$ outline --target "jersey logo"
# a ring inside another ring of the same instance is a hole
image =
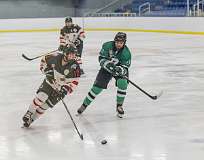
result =
[[[74,27],[73,32],[77,32],[77,29],[75,28]]]
[[[64,70],[64,75],[68,75],[69,74],[69,70],[67,69]]]

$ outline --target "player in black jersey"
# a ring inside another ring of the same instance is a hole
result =
[[[78,77],[80,77],[80,69],[79,65],[76,60],[76,56],[77,50],[75,47],[71,45],[63,49],[63,54],[54,54],[43,57],[41,61],[40,68],[40,69],[45,76],[45,78],[43,82],[39,88],[36,93],[36,95],[29,107],[27,111],[23,117],[24,126],[29,127],[31,123],[37,119],[38,118],[49,108],[51,108],[55,106],[59,101],[65,97],[65,95],[72,93],[74,88],[78,85]]]
[[[79,25],[75,24],[74,25],[71,17],[66,17],[65,20],[65,25],[60,31],[60,43],[59,50],[61,50],[62,51],[65,46],[70,44],[74,44],[76,46],[78,53],[77,51],[78,63],[79,61],[81,65],[82,64],[81,60],[83,48],[83,41],[85,37],[85,35],[84,31]],[[81,68],[81,74],[84,74],[84,72]]]

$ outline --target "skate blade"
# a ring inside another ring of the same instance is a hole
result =
[[[83,114],[76,113],[75,116],[81,116]]]
[[[20,127],[23,129],[28,129],[30,127],[25,127],[24,125]]]
[[[121,114],[117,113],[117,117],[119,118],[123,118],[123,114]]]
[[[21,125],[21,128],[29,128],[31,126],[28,124],[24,123],[22,127]]]

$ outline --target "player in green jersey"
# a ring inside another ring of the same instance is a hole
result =
[[[131,54],[129,49],[126,45],[127,36],[126,33],[120,32],[118,32],[115,37],[114,41],[110,41],[103,44],[102,48],[99,55],[99,62],[101,67],[98,73],[95,81],[92,87],[85,98],[81,107],[77,110],[78,114],[82,114],[82,113],[91,103],[96,97],[99,93],[101,93],[103,89],[107,89],[107,85],[113,77],[116,81],[117,92],[116,101],[117,101],[116,108],[117,114],[121,119],[123,114],[124,116],[123,103],[126,95],[126,91],[128,86],[128,83],[124,76],[128,77],[129,73],[128,68],[130,67],[131,63]]]

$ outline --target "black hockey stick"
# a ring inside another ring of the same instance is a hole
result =
[[[162,91],[157,95],[151,95],[145,91],[133,82],[127,77],[122,77],[124,78],[134,86],[142,92],[149,97],[154,100],[157,100],[163,93],[163,91]]]
[[[83,140],[83,134],[80,133],[76,125],[76,124],[73,119],[71,113],[70,113],[66,104],[62,98],[61,100],[65,108],[71,119],[78,134],[81,140]]]
[[[63,98],[60,97],[60,99],[62,102],[66,110],[70,117],[77,132],[81,140],[83,140],[83,134],[80,133],[76,125],[76,123],[75,123],[73,118],[72,117],[71,113],[70,113],[66,104],[63,99]],[[60,94],[60,91],[56,88],[55,91],[58,93],[56,94]],[[54,80],[52,81],[54,85],[56,85],[55,81]],[[53,72],[55,72],[54,68],[52,65],[53,69]]]
[[[58,51],[59,50],[54,50],[52,51],[47,53],[34,57],[30,58],[28,57],[24,54],[22,54],[22,57],[27,60],[30,61],[34,60],[41,57],[48,55],[54,52]]]

